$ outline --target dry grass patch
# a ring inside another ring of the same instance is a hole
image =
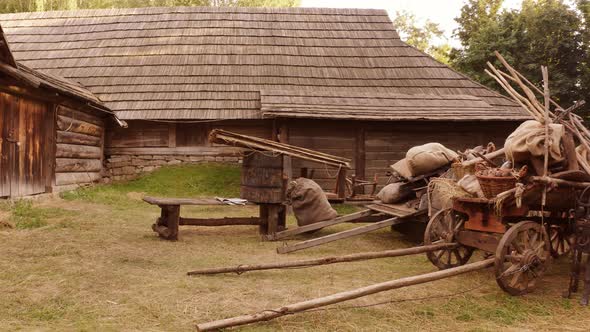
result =
[[[36,203],[25,208],[3,205],[0,210],[11,213],[10,222],[14,224],[17,217],[27,225],[28,220],[42,220],[43,226],[3,229],[0,233],[0,248],[3,258],[0,262],[0,330],[146,330],[150,331],[193,330],[196,323],[252,312],[405,276],[435,270],[423,255],[290,270],[253,272],[240,275],[189,277],[184,274],[189,270],[211,266],[304,259],[332,255],[413,246],[403,235],[384,230],[288,255],[277,255],[274,250],[280,243],[260,242],[256,227],[240,226],[219,228],[181,227],[180,242],[161,241],[149,228],[159,213],[158,208],[143,203],[131,192],[161,195],[161,190],[183,192],[186,180],[164,183],[170,177],[157,173],[140,181],[98,187],[67,194],[65,198]],[[580,307],[574,300],[563,300],[560,295],[567,285],[567,261],[559,261],[552,267],[537,293],[515,299],[505,294],[497,287],[489,270],[437,282],[384,293],[333,306],[326,310],[305,313],[242,328],[246,331],[410,331],[417,330],[436,331],[555,330],[584,331],[590,322],[587,308]],[[252,207],[183,207],[183,214],[197,217],[254,216],[258,211]],[[229,196],[237,190],[224,187],[225,193],[186,191],[184,196],[215,195]],[[189,172],[194,179],[204,179],[198,174],[210,168],[174,168],[173,172]],[[228,168],[216,174],[234,182],[238,168]],[[313,237],[356,226],[345,225],[322,230]],[[370,306],[376,302],[390,302],[379,306]]]

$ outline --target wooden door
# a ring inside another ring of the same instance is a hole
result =
[[[46,178],[53,175],[47,174],[48,164],[47,144],[48,130],[53,127],[47,125],[51,119],[47,104],[32,100],[3,93],[0,93],[0,117],[2,132],[2,137],[0,165],[0,196],[16,197],[42,193],[46,191]]]

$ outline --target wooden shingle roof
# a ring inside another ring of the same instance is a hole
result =
[[[261,110],[265,118],[306,118],[352,120],[391,121],[396,120],[419,120],[452,121],[462,117],[478,120],[520,120],[524,118],[520,115],[515,116],[511,110],[493,107],[480,98],[469,95],[446,95],[406,94],[363,92],[320,91],[304,90],[262,90],[261,95]]]
[[[8,76],[30,87],[43,89],[72,98],[85,103],[90,104],[99,109],[106,112],[111,113],[101,101],[90,91],[76,83],[60,77],[34,70],[21,63],[17,62],[14,58],[1,26],[0,27],[0,76]]]
[[[175,7],[168,8],[113,9],[10,14],[0,15],[0,23],[4,28],[16,59],[32,68],[80,82],[97,96],[122,119],[241,119],[262,118],[260,90],[326,90],[345,94],[353,92],[425,95],[467,95],[476,97],[494,109],[502,111],[513,119],[526,117],[517,105],[495,92],[472,81],[401,41],[385,11],[360,9]],[[457,113],[457,119],[469,120],[480,117],[480,113]]]

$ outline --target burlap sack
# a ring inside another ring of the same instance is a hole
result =
[[[297,225],[302,226],[307,225],[322,221],[333,219],[338,216],[337,212],[332,208],[325,194],[320,186],[312,180],[305,178],[299,178],[289,183],[286,194],[288,202],[292,205],[293,211],[297,220]]]
[[[433,171],[446,165],[451,163],[454,159],[458,158],[458,154],[439,143],[427,143],[427,144],[416,146],[407,151],[406,158],[408,168],[412,176],[419,176]]]
[[[544,157],[545,131],[545,126],[536,120],[530,120],[523,123],[511,134],[507,138],[504,145],[506,158],[514,163],[519,162],[527,161],[534,157]],[[549,124],[549,131],[550,140],[549,153],[549,159],[551,163],[563,161],[564,157],[561,150],[561,140],[564,133],[564,129],[563,125],[557,124]]]
[[[407,163],[406,159],[405,158],[400,160],[394,164],[390,166],[393,170],[394,171],[402,177],[408,179],[412,178],[412,174],[409,169]]]
[[[476,176],[474,175],[465,175],[464,177],[460,179],[457,183],[460,187],[468,193],[476,197],[482,198],[486,197],[485,196],[481,188],[481,186]]]
[[[376,197],[384,203],[389,204],[397,203],[407,198],[413,194],[413,191],[406,186],[401,182],[398,182],[389,184],[380,190]]]

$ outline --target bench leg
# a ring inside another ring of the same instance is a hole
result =
[[[285,229],[286,227],[286,210],[284,205],[280,204],[260,204],[260,217],[261,223],[259,229],[261,235],[267,235],[274,234]]]
[[[171,205],[169,206],[161,206],[161,216],[153,226],[152,224],[152,229],[157,232],[159,236],[168,240],[178,240],[180,205]]]

